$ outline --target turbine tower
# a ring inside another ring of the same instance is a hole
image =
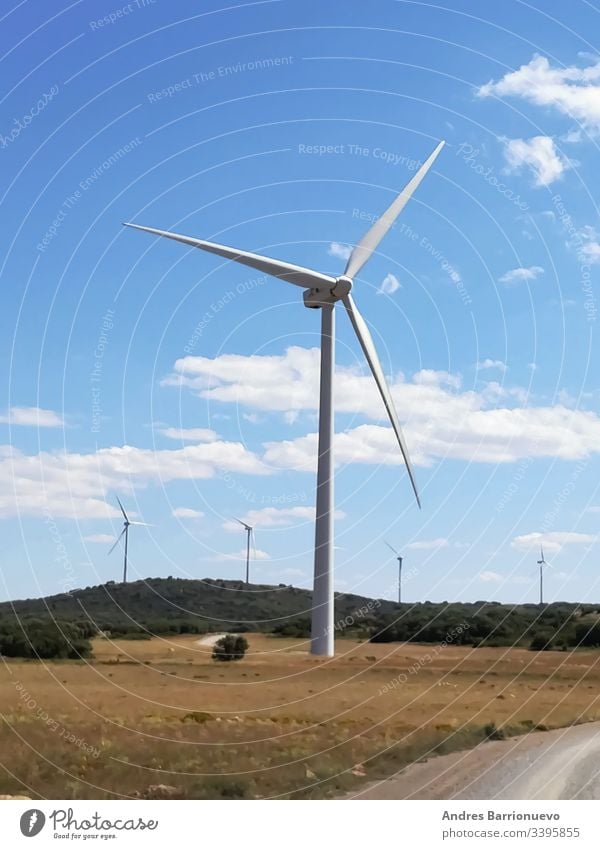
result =
[[[305,289],[303,295],[304,305],[308,308],[321,310],[321,347],[319,421],[313,598],[311,640],[311,652],[316,655],[334,656],[334,587],[333,583],[334,541],[333,517],[334,513],[333,475],[334,400],[333,395],[335,332],[334,306],[341,301],[347,313],[378,388],[405,462],[412,487],[419,507],[420,502],[415,479],[392,397],[369,330],[352,297],[353,280],[376,249],[431,167],[444,145],[442,141],[384,213],[374,223],[352,250],[343,275],[334,277],[300,266],[219,244],[167,231],[130,223],[125,225],[155,235],[167,238],[227,258]]]
[[[398,603],[401,604],[402,602],[402,572],[403,558],[396,549],[393,548],[389,543],[385,542],[387,546],[396,556],[398,563]]]
[[[537,561],[539,568],[539,575],[540,597],[540,605],[543,605],[543,570],[545,566],[551,565],[545,561],[543,549],[543,545],[541,545],[541,559]]]
[[[149,526],[147,523],[134,521],[130,521],[118,496],[115,496],[124,518],[124,524],[123,529],[108,552],[108,555],[110,555],[124,535],[124,558],[123,583],[127,583],[128,553],[128,539],[129,527],[133,525],[140,526]]]
[[[245,582],[247,586],[249,584],[250,564],[250,546],[251,540],[254,536],[254,528],[241,520],[236,518],[236,519],[245,529],[247,535],[246,546],[246,577]]]

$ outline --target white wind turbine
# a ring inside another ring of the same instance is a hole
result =
[[[540,547],[541,553],[540,560],[537,561],[537,565],[539,566],[539,575],[540,597],[540,605],[543,605],[543,569],[548,566],[553,565],[547,562],[544,557],[543,546],[542,543]]]
[[[353,279],[371,256],[429,170],[444,145],[442,141],[384,213],[363,236],[353,249],[342,276],[336,278],[304,267],[222,245],[171,232],[130,223],[125,225],[146,232],[178,241],[190,246],[227,258],[306,289],[302,297],[307,308],[321,309],[321,351],[318,456],[313,599],[311,639],[311,653],[319,655],[334,656],[334,588],[333,584],[334,542],[333,452],[334,418],[333,387],[335,334],[334,307],[339,300],[343,303],[375,380],[402,453],[417,502],[420,508],[418,491],[395,407],[370,332],[351,295]]]
[[[123,536],[124,536],[124,560],[123,583],[127,583],[128,551],[128,539],[129,527],[133,525],[138,526],[151,526],[146,523],[135,521],[130,521],[118,496],[115,496],[124,518],[124,524],[123,529],[108,552],[109,556],[116,547]]]
[[[256,560],[256,549],[254,539],[254,527],[249,525],[238,518],[234,517],[238,523],[242,525],[245,529],[247,537],[246,542],[246,577],[245,584],[249,585],[250,561],[250,548],[251,540],[252,538],[255,555]]]
[[[386,545],[395,555],[398,562],[398,603],[400,604],[402,601],[402,572],[403,558],[396,549],[393,548],[389,543],[384,541]]]

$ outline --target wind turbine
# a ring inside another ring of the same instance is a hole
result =
[[[128,538],[129,528],[131,525],[142,526],[149,526],[147,523],[134,521],[130,521],[118,496],[115,496],[124,518],[124,524],[123,529],[108,552],[109,556],[116,547],[123,536],[124,536],[124,560],[123,583],[127,582],[128,550]]]
[[[167,238],[227,258],[305,289],[303,300],[306,308],[321,309],[321,346],[319,420],[313,599],[311,639],[311,652],[317,655],[334,656],[334,589],[333,582],[334,540],[333,517],[334,513],[333,470],[334,405],[333,391],[335,335],[334,308],[338,301],[342,302],[361,346],[381,396],[405,462],[412,487],[419,507],[420,502],[415,479],[393,400],[369,330],[351,295],[353,280],[371,256],[431,167],[444,145],[442,141],[387,209],[373,224],[352,250],[343,274],[337,278],[300,266],[226,246],[167,231],[130,223],[125,225],[155,235]]]
[[[400,604],[402,601],[402,595],[401,591],[402,585],[402,572],[403,558],[398,551],[393,548],[390,544],[384,541],[387,546],[396,556],[398,563],[398,603]]]
[[[551,566],[551,564],[545,561],[543,549],[543,545],[541,543],[541,559],[537,561],[539,568],[540,590],[540,605],[543,605],[543,569],[547,566]]]
[[[250,557],[250,547],[251,539],[254,535],[254,528],[241,520],[235,517],[234,517],[245,529],[247,535],[246,546],[246,578],[245,582],[247,586],[249,583]],[[255,546],[254,547],[254,551],[256,551]]]

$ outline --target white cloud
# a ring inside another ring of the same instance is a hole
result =
[[[163,435],[170,439],[181,441],[198,442],[213,442],[219,439],[218,435],[214,430],[206,428],[187,428],[165,427],[161,427],[157,429]]]
[[[600,238],[596,229],[589,225],[584,225],[576,234],[572,241],[569,242],[569,246],[579,254],[582,261],[586,261],[590,264],[596,264],[600,263]]]
[[[578,143],[582,141],[582,133],[580,129],[570,129],[566,134],[561,135],[560,140],[565,143]]]
[[[118,510],[104,500],[110,490],[122,491],[179,480],[208,479],[223,471],[245,475],[269,475],[280,469],[314,470],[317,451],[317,433],[307,433],[295,439],[266,442],[261,456],[239,443],[218,440],[158,451],[130,446],[113,446],[86,454],[62,452],[43,452],[28,456],[10,446],[0,446],[0,516],[27,515],[87,518],[118,518]],[[400,410],[413,462],[424,467],[446,458],[483,463],[509,463],[529,456],[568,460],[581,459],[600,452],[600,418],[596,413],[569,408],[565,403],[552,406],[526,406],[526,392],[519,387],[499,387],[497,383],[487,383],[481,391],[462,388],[460,375],[424,369],[407,379],[400,373],[390,378],[391,391]],[[202,397],[265,412],[306,411],[313,414],[318,404],[318,350],[293,347],[280,356],[251,356],[225,355],[214,358],[189,357],[176,363],[176,377]],[[399,465],[403,462],[372,378],[354,367],[339,366],[336,375],[337,410],[355,415],[361,422],[336,436],[337,462]]]
[[[488,381],[481,391],[481,396],[486,405],[495,406],[500,406],[500,402],[505,402],[515,398],[520,404],[525,405],[528,400],[528,391],[521,387],[510,387],[501,384],[496,381]]]
[[[230,554],[220,554],[216,559],[220,561],[243,560],[245,563],[247,552],[245,547],[238,551]],[[250,555],[250,560],[270,560],[270,555],[266,552],[259,549],[251,549]]]
[[[7,413],[0,416],[0,423],[7,423],[14,426],[32,426],[42,428],[64,427],[64,420],[55,411],[34,407],[11,407]]]
[[[287,412],[316,409],[319,390],[318,376],[320,353],[318,348],[308,349],[292,345],[283,355],[270,356],[225,354],[215,358],[189,356],[176,361],[173,373],[163,380],[163,385],[186,386],[195,391],[200,397],[225,403],[233,403],[256,410]],[[336,388],[339,396],[339,381]]]
[[[444,409],[442,402],[438,410],[438,418],[428,420],[417,412],[410,424],[404,428],[413,464],[430,467],[436,459],[450,458],[482,463],[510,463],[526,457],[557,457],[565,460],[582,459],[595,451],[593,445],[600,446],[600,419],[593,413],[570,410],[561,406],[518,409],[504,408],[489,410],[466,411],[463,420],[454,420],[450,409]],[[365,424],[335,435],[335,454],[337,464],[360,463],[383,465],[403,465],[391,428]],[[316,463],[317,433],[311,433],[293,440],[265,443],[264,461],[274,467],[313,471]],[[461,401],[448,394],[448,407],[460,408]]]
[[[203,518],[205,514],[201,511],[191,508],[183,507],[179,507],[172,510],[172,516],[176,518],[183,519],[190,519],[194,520],[198,519]]]
[[[345,260],[349,258],[352,252],[353,248],[349,245],[337,242],[331,242],[328,249],[328,255]]]
[[[12,448],[0,452],[0,516],[24,514],[50,517],[107,518],[120,516],[120,511],[103,500],[108,492],[134,486],[140,487],[177,480],[207,479],[213,477],[221,470],[243,474],[265,475],[271,472],[258,457],[239,443],[218,441],[208,444],[191,445],[178,449],[157,451],[129,446],[104,448],[88,454],[61,452],[44,452],[28,456]]]
[[[503,361],[486,358],[485,360],[481,361],[476,364],[476,368],[479,370],[497,369],[504,373],[507,369],[507,365]]]
[[[116,537],[112,535],[108,534],[99,533],[86,536],[83,539],[88,542],[103,544],[107,545],[113,543]]]
[[[242,521],[252,527],[268,528],[279,527],[285,527],[304,522],[313,522],[315,517],[315,506],[295,506],[282,508],[268,507],[249,511],[241,517]],[[228,520],[221,525],[226,531],[239,532],[241,527],[238,521]],[[346,514],[341,510],[335,510],[334,519],[344,519]]]
[[[503,576],[498,573],[491,571],[487,570],[480,573],[479,575],[479,579],[484,582],[491,583],[498,583],[502,582]]]
[[[548,186],[562,177],[564,171],[571,167],[572,163],[560,155],[552,138],[547,136],[537,136],[528,140],[520,139],[504,139],[504,155],[509,173],[520,171],[524,166],[532,171],[534,178],[534,185],[539,187]]]
[[[395,275],[389,272],[385,277],[380,286],[378,290],[378,294],[392,294],[400,289],[401,285],[399,281]]]
[[[598,537],[592,535],[573,532],[559,532],[558,531],[545,533],[535,532],[515,537],[511,543],[511,547],[517,550],[524,551],[539,551],[542,544],[545,552],[556,552],[565,546],[575,544],[587,544],[594,543]]]
[[[561,114],[580,122],[586,128],[596,130],[600,127],[600,59],[594,58],[588,66],[580,68],[576,66],[552,67],[546,57],[534,55],[528,64],[523,65],[515,71],[506,74],[496,82],[491,81],[479,88],[478,94],[483,97],[494,95],[501,97],[516,97],[537,105],[553,108]]]
[[[446,538],[440,537],[435,539],[418,541],[408,544],[406,548],[414,550],[432,550],[442,548],[447,548],[450,544]]]
[[[455,389],[459,389],[462,383],[462,379],[460,375],[441,370],[422,369],[413,375],[413,380],[416,385],[431,387],[447,386]]]
[[[480,391],[462,390],[460,376],[423,368],[409,379],[400,374],[389,378],[390,388],[402,417],[413,463],[430,466],[436,459],[447,457],[485,463],[513,462],[524,457],[553,457],[570,460],[583,458],[600,449],[600,417],[592,412],[571,409],[564,405],[546,406],[527,406],[527,391],[520,387],[501,387],[495,382],[486,384]],[[175,375],[166,381],[181,381],[204,398],[267,412],[304,411],[315,412],[318,405],[319,350],[291,347],[279,356],[259,356],[223,355],[215,358],[189,357],[177,361]],[[336,410],[361,416],[365,422],[336,436],[337,462],[403,464],[372,377],[352,367],[338,366],[336,370]],[[262,460],[270,466],[314,470],[317,433],[309,433],[292,440],[266,442]]]
[[[244,413],[242,417],[245,421],[247,421],[252,424],[259,424],[261,421],[261,417],[254,413]]]
[[[539,266],[532,266],[528,267],[519,267],[508,271],[498,279],[500,283],[510,284],[523,281],[534,280],[544,272],[543,268]]]

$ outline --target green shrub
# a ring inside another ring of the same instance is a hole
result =
[[[245,637],[241,635],[227,634],[215,643],[212,654],[212,659],[220,661],[228,661],[239,660],[243,658],[248,648],[248,643]]]
[[[506,739],[506,733],[503,728],[498,728],[494,722],[492,722],[487,724],[484,728],[484,734],[488,740],[502,740]]]

